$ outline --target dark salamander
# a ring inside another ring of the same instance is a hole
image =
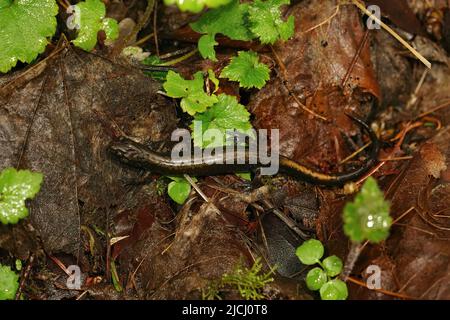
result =
[[[180,175],[187,174],[197,176],[207,176],[252,171],[259,168],[269,166],[259,163],[259,156],[256,164],[249,164],[247,160],[252,156],[248,150],[243,153],[234,152],[234,164],[216,163],[216,160],[223,160],[223,155],[214,155],[204,158],[196,164],[195,157],[192,162],[187,163],[181,160],[173,160],[168,156],[153,151],[141,144],[135,142],[127,138],[122,138],[118,141],[114,142],[110,145],[109,150],[118,160],[134,167],[146,169],[165,175]],[[370,156],[362,166],[356,170],[345,173],[331,174],[326,174],[315,171],[305,166],[283,156],[279,157],[279,171],[287,174],[304,181],[319,185],[328,186],[341,186],[348,182],[357,180],[370,170],[378,161],[378,153],[380,148],[380,144],[376,135],[373,131],[365,122],[352,116],[348,116],[365,130],[371,139],[371,149]]]

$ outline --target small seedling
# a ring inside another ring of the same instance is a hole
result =
[[[17,291],[19,287],[19,275],[12,271],[9,266],[4,266],[0,264],[0,300],[14,300]]]
[[[221,78],[227,78],[233,81],[238,81],[241,88],[253,88],[261,89],[270,78],[270,70],[268,66],[263,63],[259,62],[259,57],[255,52],[251,51],[246,52],[244,51],[239,51],[237,57],[232,58],[230,64],[223,69],[220,75]]]
[[[369,177],[366,181],[353,201],[346,204],[343,214],[344,227],[344,232],[351,241],[352,245],[347,257],[343,274],[343,279],[347,279],[351,272],[359,256],[362,244],[365,240],[371,243],[379,243],[387,239],[389,235],[389,231],[392,223],[392,219],[389,214],[390,204],[384,199],[384,195],[374,178]]]
[[[324,254],[324,248],[322,244],[319,240],[312,239],[305,242],[296,249],[296,254],[302,263],[306,265],[313,265],[317,264],[321,267],[315,267],[309,271],[306,277],[306,282],[308,289],[315,291],[319,291],[322,300],[345,300],[348,296],[348,290],[345,282],[337,278],[343,269],[343,264],[341,259],[334,255],[326,258],[322,261],[320,261]]]
[[[191,80],[187,80],[177,73],[173,71],[169,71],[166,78],[166,82],[162,85],[169,97],[182,99],[180,105],[183,111],[192,116],[198,113],[204,112],[213,105],[218,102],[217,96],[213,94],[208,96],[204,89],[204,80],[203,73],[200,71],[194,74],[194,78]]]

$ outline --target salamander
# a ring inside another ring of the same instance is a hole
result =
[[[247,150],[243,153],[234,152],[234,160],[233,164],[215,163],[224,158],[222,154],[203,157],[201,162],[194,159],[188,163],[179,159],[174,160],[170,157],[154,151],[142,144],[136,142],[128,138],[122,138],[114,142],[109,147],[110,153],[120,161],[134,167],[140,168],[166,175],[180,175],[187,174],[197,176],[207,176],[251,171],[265,166],[259,162],[259,157]],[[371,151],[369,157],[361,167],[349,172],[332,174],[327,174],[319,172],[286,157],[280,155],[279,160],[279,171],[287,174],[306,182],[326,186],[341,186],[349,182],[359,179],[373,167],[378,161],[378,155],[380,147],[380,143],[376,135],[370,127],[363,121],[353,116],[348,116],[360,126],[361,126],[371,139]],[[243,157],[247,160],[254,155],[257,163],[252,164],[247,161],[241,161],[245,164],[239,164],[238,159]]]

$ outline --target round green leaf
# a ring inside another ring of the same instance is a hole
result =
[[[315,267],[309,271],[306,277],[306,283],[309,290],[315,291],[319,290],[327,281],[327,276],[325,272],[320,268],[319,267]]]
[[[337,276],[342,270],[343,266],[343,264],[342,260],[338,257],[334,255],[329,257],[328,257],[322,261],[322,264],[327,274],[331,277]]]
[[[4,266],[0,265],[0,300],[13,300],[15,297],[16,292],[19,286],[19,277],[14,271],[13,272],[9,266]]]
[[[296,254],[302,263],[306,265],[312,265],[319,262],[319,261],[322,257],[324,253],[324,248],[322,244],[319,240],[311,239],[306,241],[296,249]]]
[[[323,285],[320,289],[320,295],[322,300],[346,300],[348,296],[348,291],[346,283],[339,279],[335,279],[329,281]]]
[[[168,188],[168,193],[172,200],[179,204],[183,204],[185,202],[189,195],[191,190],[191,185],[186,181],[173,181],[169,183]]]

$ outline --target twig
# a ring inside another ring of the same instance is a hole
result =
[[[29,276],[35,257],[34,253],[32,254],[31,254],[27,265],[22,274],[20,284],[15,296],[15,300],[19,300],[24,287],[25,283]]]
[[[158,1],[155,1],[153,15],[153,31],[155,46],[156,52],[156,54],[159,58],[160,53],[159,48],[158,38],[157,21],[157,17]]]
[[[366,45],[367,41],[369,37],[369,29],[367,29],[364,34],[356,53],[355,54],[345,75],[341,84],[341,86],[345,91],[345,87],[356,64],[356,63],[360,56],[363,49]]]
[[[340,5],[338,4],[334,13],[329,17],[325,20],[318,24],[310,28],[305,31],[302,32],[302,34],[305,34],[310,32],[316,29],[329,22],[338,14],[340,9]]]
[[[195,49],[190,52],[182,56],[172,60],[158,64],[160,66],[169,66],[177,64],[188,59],[194,55],[198,52],[198,49]]]
[[[398,298],[411,300],[415,300],[415,298],[402,294],[393,292],[386,290],[382,289],[378,289],[374,288],[375,289],[369,289],[389,296],[397,297]],[[364,287],[368,289],[367,285],[361,281],[358,280],[351,277],[348,277],[347,279],[348,281],[358,285]]]
[[[350,250],[347,256],[346,263],[345,261],[344,269],[340,277],[342,280],[346,282],[348,280],[349,276],[351,273],[360,254],[361,253],[362,245],[359,243],[352,242]]]
[[[371,142],[366,143],[364,146],[360,148],[350,155],[338,163],[341,165],[347,162],[355,157],[370,146],[371,144]]]
[[[191,185],[204,200],[206,202],[210,202],[210,200],[203,192],[195,182],[189,175],[185,174],[184,173],[184,177]]]
[[[444,103],[428,111],[423,113],[417,117],[417,119],[422,118],[430,114],[445,108],[450,107],[450,100],[449,100]]]
[[[273,206],[268,200],[262,200],[262,203],[266,206],[281,220],[291,229],[303,240],[307,240],[311,238],[310,236],[305,233],[297,226],[295,222]]]
[[[132,46],[138,46],[144,43],[152,37],[154,36],[153,32],[151,33],[150,34],[145,36],[134,43],[133,42]]]
[[[406,108],[407,110],[411,108],[411,107],[415,105],[418,99],[418,95],[422,87],[428,73],[429,69],[425,69],[423,73],[415,90],[412,94],[408,102],[407,103]]]

